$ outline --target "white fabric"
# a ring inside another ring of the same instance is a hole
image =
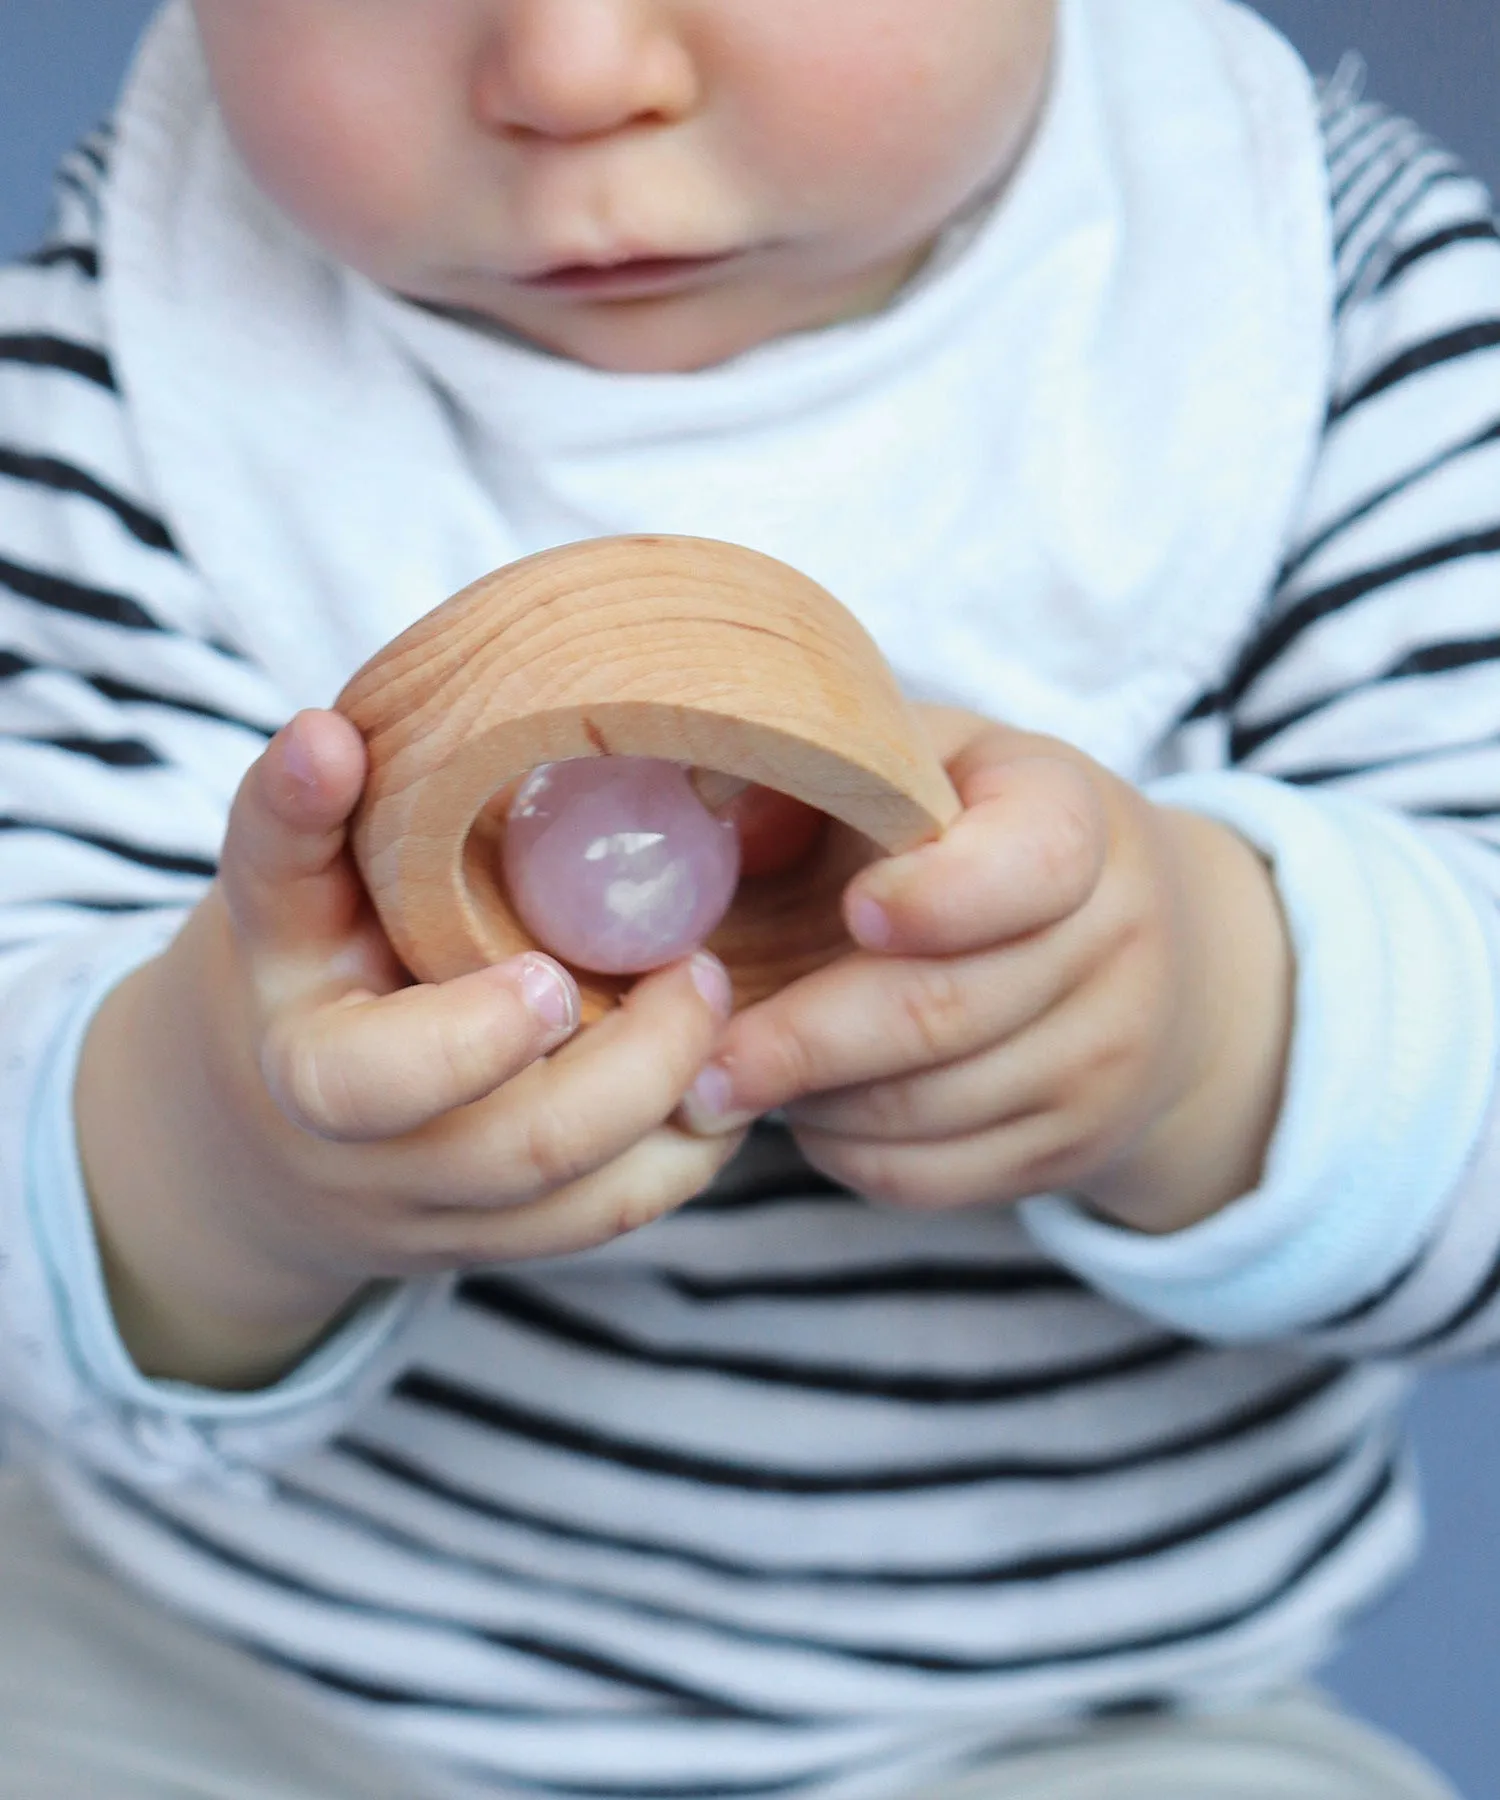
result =
[[[1324,165],[1311,82],[1289,47],[1249,12],[1219,0],[1064,0],[1055,90],[1032,155],[994,213],[880,317],[768,344],[706,373],[621,376],[581,367],[387,300],[318,255],[251,186],[223,135],[184,0],[172,0],[146,43],[122,105],[104,238],[116,364],[166,513],[224,609],[213,626],[248,648],[300,703],[328,703],[356,664],[448,592],[527,551],[601,532],[652,530],[721,537],[776,554],[824,583],[859,615],[910,687],[1069,737],[1127,774],[1222,666],[1268,589],[1319,435],[1329,375],[1329,254]],[[835,470],[842,504],[826,504]]]
[[[348,1734],[336,1714],[242,1651],[122,1588],[67,1541],[36,1492],[13,1477],[0,1480],[0,1613],[10,1628],[0,1639],[0,1800],[74,1800],[107,1792],[111,1800],[500,1800],[496,1785],[403,1765],[389,1744],[375,1749]],[[1114,1723],[1000,1756],[991,1751],[967,1777],[886,1787],[887,1800],[1457,1800],[1445,1784],[1412,1754],[1305,1692],[1215,1714]]]

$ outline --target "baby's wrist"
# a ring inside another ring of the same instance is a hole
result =
[[[1103,1216],[1130,1229],[1158,1235],[1191,1228],[1217,1213],[1258,1186],[1281,1109],[1290,1041],[1295,970],[1291,941],[1269,866],[1252,846],[1229,827],[1199,815],[1162,809],[1163,822],[1175,836],[1187,875],[1184,929],[1193,941],[1185,1004],[1198,1017],[1184,1038],[1183,1077],[1127,1151],[1078,1188],[1079,1196]]]
[[[246,1157],[223,1126],[203,1077],[210,1057],[191,1041],[189,1021],[171,1004],[171,953],[138,969],[107,996],[90,1026],[80,1058],[74,1105],[80,1159],[115,1328],[136,1366],[146,1376],[217,1388],[244,1389],[267,1385],[300,1359],[347,1309],[365,1284],[359,1277],[284,1265],[268,1250],[246,1242],[232,1225],[248,1211],[235,1205],[233,1171]]]
[[[265,1293],[257,1293],[253,1275],[244,1281],[214,1282],[202,1280],[202,1269],[191,1270],[189,1284],[176,1281],[177,1270],[154,1270],[144,1279],[101,1228],[100,1248],[116,1330],[137,1369],[149,1378],[226,1391],[249,1391],[273,1385],[295,1367],[339,1324],[364,1293],[359,1287],[337,1299],[331,1292],[318,1304],[291,1306],[268,1285]],[[233,1306],[224,1304],[221,1290],[228,1285],[236,1289]]]

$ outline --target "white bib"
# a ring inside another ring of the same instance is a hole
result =
[[[214,616],[189,623],[239,645],[268,668],[294,705],[327,703],[359,661],[451,591],[515,556],[578,537],[621,531],[681,532],[735,540],[783,558],[820,580],[861,617],[910,689],[1069,738],[1124,773],[1138,774],[1181,710],[1222,672],[1270,587],[1318,439],[1327,394],[1331,305],[1326,182],[1313,90],[1296,56],[1259,18],[1227,0],[1064,0],[1054,88],[1032,152],[1001,200],[878,316],[774,341],[711,370],[685,375],[608,374],[454,324],[381,293],[320,255],[247,180],[220,124],[185,0],[170,0],[143,46],[122,104],[105,236],[113,356],[170,529],[208,580]]]

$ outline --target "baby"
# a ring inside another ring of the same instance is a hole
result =
[[[35,1479],[8,1490],[1,1543],[0,1796],[740,1795],[1434,1800],[1442,1782],[1302,1686],[1347,1619],[1393,1579],[1416,1537],[1397,1416],[1416,1366],[1500,1339],[1499,961],[1500,251],[1487,195],[1426,139],[1337,83],[1320,95],[1280,38],[1221,0],[172,0],[149,33],[111,133],[70,161],[50,242],[0,279],[0,1005],[0,1387]],[[844,894],[849,954],[734,1018],[724,969],[706,949],[640,980],[614,1015],[582,1031],[572,977],[540,953],[438,985],[412,984],[378,926],[346,847],[365,751],[330,699],[366,655],[455,587],[546,544],[636,529],[724,537],[784,557],[854,608],[909,688],[964,806],[941,842],[863,868]]]

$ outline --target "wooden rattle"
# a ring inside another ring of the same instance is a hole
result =
[[[848,948],[838,905],[844,884],[871,852],[900,853],[938,835],[960,810],[956,795],[875,644],[851,614],[818,585],[775,559],[717,540],[636,535],[588,540],[527,557],[482,578],[437,607],[364,664],[336,702],[366,738],[370,772],[351,835],[355,857],[395,950],[419,980],[442,981],[538,946],[519,918],[502,873],[507,812],[521,782],[539,766],[603,757],[654,758],[681,765],[710,806],[752,783],[797,800],[851,829],[827,831],[792,870],[743,880],[708,945],[727,965],[739,1007],[765,996]],[[611,1008],[630,981],[577,969],[585,1021]]]

